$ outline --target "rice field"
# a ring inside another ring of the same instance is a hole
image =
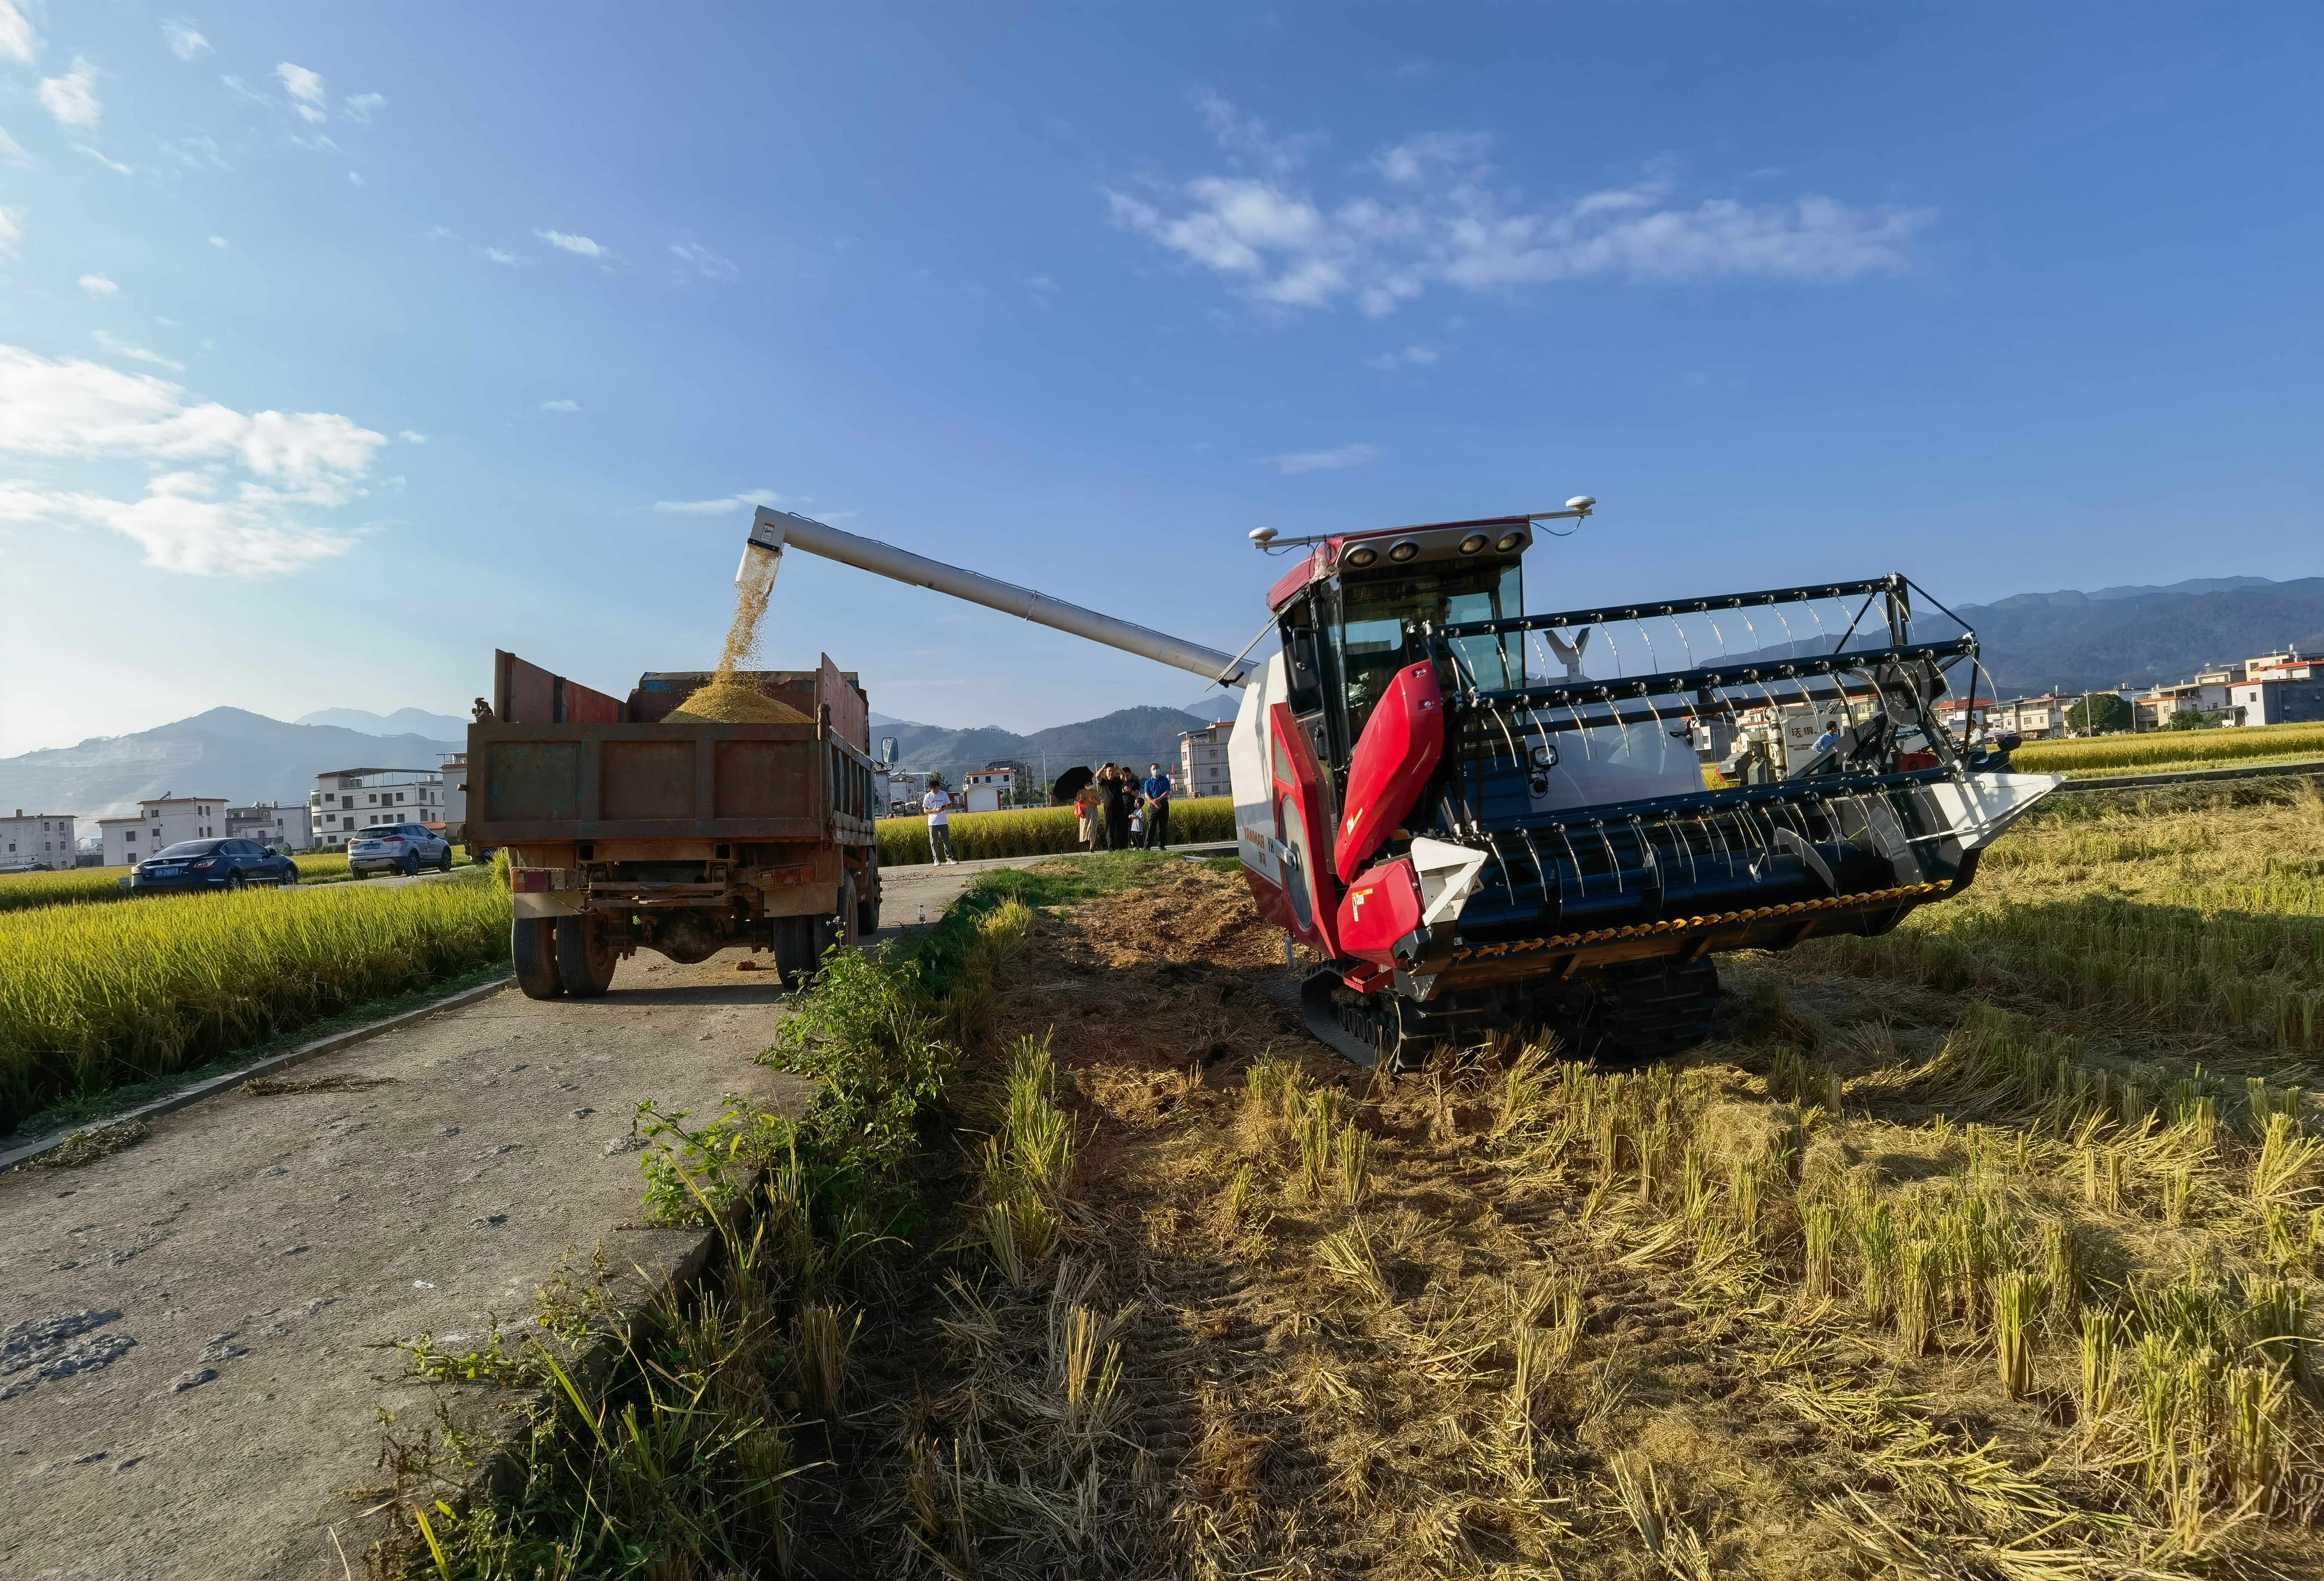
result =
[[[979,813],[954,813],[949,820],[953,854],[964,860],[986,858],[1066,853],[1079,850],[1076,818],[1071,807],[1050,807]],[[1232,801],[1227,797],[1173,800],[1169,836],[1174,846],[1218,842],[1234,839]],[[882,868],[926,864],[932,859],[925,820],[917,816],[883,819],[876,824]]]
[[[0,876],[0,913],[60,904],[93,904],[134,898],[118,882],[131,871],[127,866],[75,869],[54,872]],[[298,854],[294,856],[301,884],[330,883],[353,878],[346,854],[343,851]],[[466,847],[456,844],[452,850],[456,866],[467,861]]]
[[[135,905],[51,906],[0,914],[0,1135],[57,1098],[172,1074],[361,1003],[417,988],[506,956],[510,910],[506,890],[483,875],[383,890],[364,886],[155,897]]]
[[[2272,726],[2145,731],[2076,740],[2031,742],[2012,754],[2013,765],[2027,771],[2095,776],[2292,761],[2324,759],[2324,724],[2305,723]]]

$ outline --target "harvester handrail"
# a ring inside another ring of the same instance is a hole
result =
[[[1937,662],[1975,654],[1978,644],[1973,633],[1941,641],[1861,649],[1843,654],[1708,666],[1633,677],[1592,678],[1546,685],[1491,689],[1465,688],[1453,701],[1460,707],[1517,706],[1535,708],[1655,696],[1765,683],[1770,680],[1797,680],[1877,666],[1886,663],[1916,661]],[[1421,621],[1422,635],[1451,639],[1470,627],[1430,629]]]
[[[1876,578],[1835,584],[1824,584],[1638,604],[1518,616],[1450,624],[1436,628],[1439,635],[1458,638],[1521,632],[1569,626],[1633,620],[1886,592],[1901,593],[1916,588],[1899,572]]]
[[[1738,786],[1681,795],[1471,820],[1480,831],[1539,830],[1563,827],[1595,828],[1618,825],[1646,818],[1711,814],[1746,806],[1812,803],[1838,794],[1901,789],[1957,777],[1957,771],[1941,766],[1877,774],[1823,771],[1758,786]]]

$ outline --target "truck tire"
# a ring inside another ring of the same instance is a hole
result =
[[[773,948],[778,973],[785,988],[799,988],[812,972],[817,961],[817,919],[808,916],[782,916],[772,919]]]
[[[862,887],[858,892],[855,905],[855,929],[859,942],[869,939],[879,932],[881,905],[876,855],[862,877]]]
[[[586,915],[572,915],[558,918],[555,926],[555,954],[558,970],[567,993],[575,998],[601,997],[611,985],[619,959],[617,952],[604,942]]]
[[[535,999],[551,999],[562,995],[564,988],[556,957],[553,922],[548,919],[514,918],[512,927],[512,953],[517,982],[526,997]]]

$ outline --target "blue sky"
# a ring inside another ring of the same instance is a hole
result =
[[[327,705],[465,711],[503,646],[608,690],[715,656],[752,497],[1232,650],[1256,630],[1274,573],[1243,535],[1459,518],[1600,496],[1602,513],[1528,566],[1536,607],[1904,569],[1947,599],[2222,574],[2319,574],[2318,14],[2313,7],[1154,6],[145,6],[0,2],[0,755],[144,727],[225,703],[286,717]],[[859,668],[880,712],[936,722],[1032,728],[1201,694],[1199,680],[795,555],[775,595],[766,662]]]

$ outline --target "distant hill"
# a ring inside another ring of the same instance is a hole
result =
[[[2155,589],[2112,588],[2093,595],[2072,592],[2017,595],[1981,606],[1960,606],[1958,612],[1978,631],[1983,660],[2004,695],[2044,691],[2053,685],[2079,691],[2126,683],[2147,685],[2186,679],[2206,664],[2231,662],[2295,644],[2306,651],[2324,652],[2324,576],[2282,582],[2235,576]]]
[[[875,718],[873,738],[892,735],[899,740],[899,770],[918,773],[941,772],[955,786],[962,774],[993,764],[1018,762],[1052,783],[1069,768],[1120,761],[1139,768],[1158,761],[1176,769],[1179,735],[1208,722],[1176,708],[1142,706],[1117,711],[1095,719],[1023,735],[991,727],[959,730]]]
[[[218,795],[235,804],[263,801],[304,802],[318,774],[332,769],[359,767],[436,768],[445,755],[463,749],[466,741],[407,733],[382,736],[336,726],[288,723],[240,709],[224,707],[128,736],[91,739],[71,748],[42,749],[0,760],[0,806],[94,818],[133,813],[139,799],[171,794]]]
[[[361,709],[333,708],[316,711],[291,722],[298,724],[336,726],[379,737],[414,734],[440,739],[465,740],[469,720],[407,707],[384,716]]]

